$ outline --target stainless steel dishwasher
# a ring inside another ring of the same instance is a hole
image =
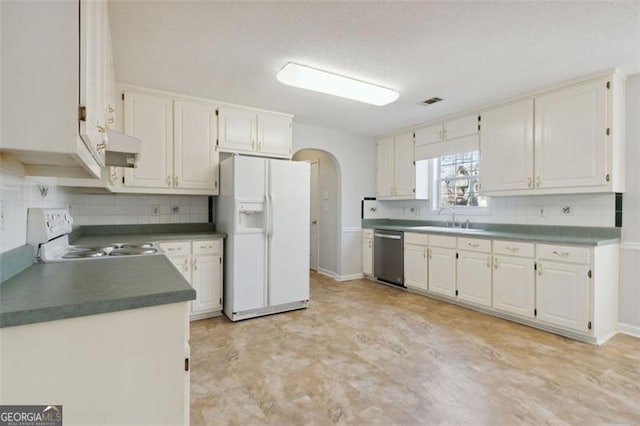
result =
[[[403,232],[374,229],[374,276],[379,280],[404,287],[403,260]]]

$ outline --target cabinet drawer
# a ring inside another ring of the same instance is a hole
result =
[[[373,238],[374,230],[372,229],[364,229],[363,228],[362,233],[363,238]]]
[[[426,234],[411,233],[405,232],[404,235],[404,243],[407,244],[424,245],[425,247],[428,243],[428,235]]]
[[[536,251],[537,249],[537,258],[574,263],[588,264],[590,259],[590,249],[583,247],[567,246],[557,245],[537,244]]]
[[[190,242],[186,241],[184,242],[160,242],[159,245],[164,252],[169,256],[182,256],[191,254],[191,246]]]
[[[460,237],[457,240],[457,248],[460,250],[464,250],[491,253],[491,240]]]
[[[192,245],[193,249],[193,255],[204,254],[221,254],[221,240],[204,240],[202,241],[193,241]]]
[[[430,234],[429,237],[430,246],[433,247],[451,248],[454,249],[456,248],[456,237],[454,237],[439,235]]]
[[[494,254],[507,255],[511,256],[526,257],[534,257],[534,244],[532,243],[517,242],[511,241],[493,241],[493,250]]]

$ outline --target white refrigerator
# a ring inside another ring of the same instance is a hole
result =
[[[220,163],[220,195],[217,200],[215,222],[218,231],[228,234],[225,246],[223,313],[233,321],[308,307],[309,301],[309,228],[310,206],[310,167],[308,163],[233,155]]]

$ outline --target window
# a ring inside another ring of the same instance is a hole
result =
[[[472,151],[464,153],[446,155],[437,159],[436,191],[437,195],[437,207],[474,207],[487,208],[487,197],[479,195],[478,167],[479,161],[479,151]]]

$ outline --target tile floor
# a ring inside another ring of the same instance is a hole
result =
[[[602,347],[592,346],[369,281],[361,280],[339,283],[320,275],[311,274],[311,305],[309,309],[232,323],[223,317],[193,322],[191,326],[191,425],[321,425],[342,424],[365,425],[471,424],[610,423],[640,424],[640,340],[619,334]]]

